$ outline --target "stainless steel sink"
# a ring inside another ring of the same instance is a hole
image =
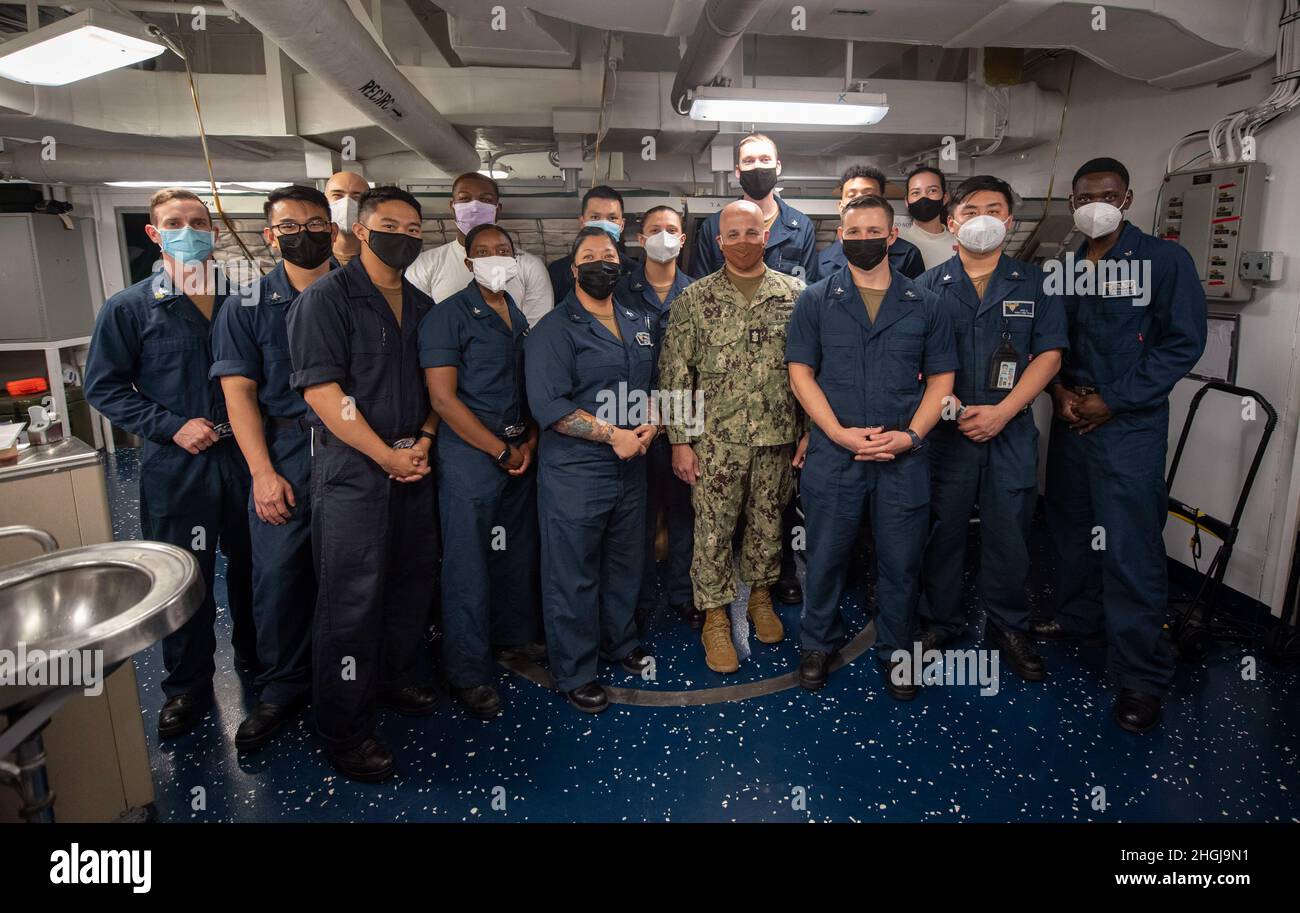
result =
[[[180,628],[200,607],[206,592],[195,558],[181,548],[151,541],[110,542],[60,552],[53,536],[30,526],[0,527],[0,539],[23,535],[39,542],[46,554],[0,569],[0,681],[0,719],[8,723],[0,732],[0,783],[17,789],[21,800],[21,813],[28,822],[54,822],[54,797],[47,779],[42,731],[51,716],[78,690],[94,693],[106,677],[130,656]]]
[[[55,652],[102,651],[102,668],[106,671],[179,628],[196,612],[204,597],[204,587],[195,558],[181,548],[156,542],[125,540],[54,552],[0,569],[0,650],[29,657],[38,650],[33,666]],[[0,711],[31,702],[59,685],[0,684]]]

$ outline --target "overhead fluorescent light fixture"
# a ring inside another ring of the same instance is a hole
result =
[[[494,169],[480,169],[477,173],[495,180],[501,180],[508,179],[511,175],[511,171],[504,168],[496,168]]]
[[[18,35],[0,45],[0,77],[31,85],[60,86],[156,57],[166,50],[164,45],[148,38],[147,25],[137,20],[91,9],[74,14],[30,32]]]
[[[840,92],[818,92],[748,88],[700,87],[694,93],[689,112],[690,119],[718,122],[747,122],[767,124],[795,124],[849,126],[866,126],[878,123],[889,111],[885,94],[844,91]]]

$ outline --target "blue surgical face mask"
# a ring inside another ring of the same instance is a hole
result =
[[[590,220],[585,225],[589,227],[597,227],[602,229],[611,235],[616,243],[620,240],[622,228],[616,223],[606,220]]]
[[[161,240],[161,250],[174,259],[182,261],[204,261],[211,255],[214,247],[214,232],[186,227],[177,229],[158,229]]]

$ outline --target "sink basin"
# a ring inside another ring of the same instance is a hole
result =
[[[60,687],[60,683],[30,683],[33,669],[43,664],[50,651],[102,651],[102,669],[105,674],[137,652],[180,628],[202,604],[205,591],[196,560],[189,552],[171,545],[145,541],[122,541],[55,552],[0,568],[0,647],[12,666],[16,662],[25,668],[17,683],[0,684],[0,712],[29,703]]]

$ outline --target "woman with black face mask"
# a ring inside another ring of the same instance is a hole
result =
[[[653,320],[644,310],[616,302],[613,292],[620,275],[618,252],[612,237],[598,226],[580,230],[571,253],[575,288],[531,330],[525,346],[526,390],[530,409],[543,435],[539,446],[538,507],[541,534],[542,604],[551,673],[556,685],[581,712],[599,713],[608,707],[608,695],[596,679],[600,660],[620,664],[627,673],[640,676],[653,662],[638,642],[634,616],[643,570],[645,523],[645,453],[657,431],[649,400],[653,358]]]

